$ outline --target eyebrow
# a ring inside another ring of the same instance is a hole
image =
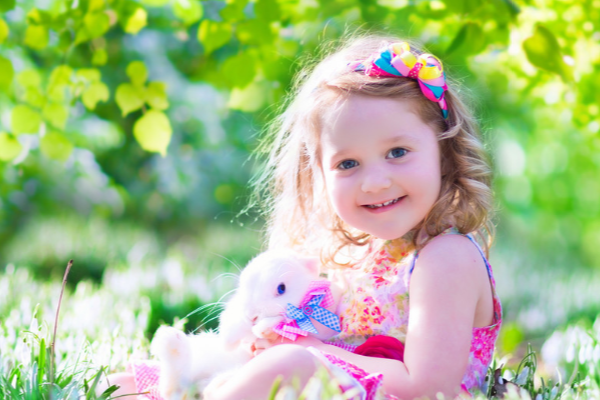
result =
[[[386,142],[384,143],[390,144],[394,144],[399,142],[403,142],[405,141],[411,143],[415,143],[419,142],[419,138],[416,136],[409,133],[399,133],[384,141]]]

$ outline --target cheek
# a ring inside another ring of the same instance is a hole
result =
[[[329,202],[338,214],[343,213],[344,209],[347,205],[351,198],[350,193],[350,189],[348,184],[345,180],[333,177],[329,176],[331,177],[326,177],[326,190]]]

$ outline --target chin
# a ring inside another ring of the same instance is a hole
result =
[[[408,232],[403,231],[401,232],[395,231],[397,232],[379,232],[379,234],[378,234],[374,232],[369,234],[379,239],[386,240],[393,240],[401,238],[407,234]]]

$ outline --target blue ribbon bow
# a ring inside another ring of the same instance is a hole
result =
[[[320,306],[325,294],[320,295],[316,295],[305,305],[301,309],[289,303],[287,305],[286,314],[288,318],[295,320],[299,327],[305,331],[313,333],[319,333],[310,320],[312,318],[331,329],[337,332],[341,332],[339,317],[332,312]]]

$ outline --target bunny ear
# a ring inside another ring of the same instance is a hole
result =
[[[243,302],[243,298],[236,293],[227,303],[219,319],[219,334],[228,348],[231,348],[246,336],[251,334],[251,324],[244,315]]]

